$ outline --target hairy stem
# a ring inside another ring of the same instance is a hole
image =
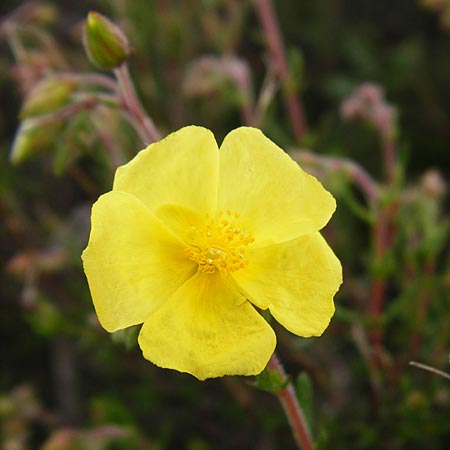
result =
[[[387,283],[385,276],[376,275],[371,288],[371,295],[369,307],[369,312],[373,325],[371,336],[371,340],[373,351],[373,365],[376,367],[380,365],[383,348],[383,330],[380,324],[380,319],[386,299]],[[377,208],[378,208],[377,221],[374,226],[373,231],[373,237],[375,256],[375,262],[379,265],[383,264],[383,259],[387,251],[393,243],[395,230],[394,221],[397,211],[398,205],[396,201],[392,201],[385,205],[378,203]],[[382,144],[381,149],[383,162],[385,167],[386,185],[390,188],[394,188],[396,181],[396,144],[389,132],[380,131]]]
[[[277,393],[277,395],[280,401],[291,426],[294,435],[300,449],[305,450],[314,450],[314,446],[312,440],[305,418],[303,411],[299,403],[293,386],[290,381],[283,390]],[[288,378],[284,369],[275,353],[274,353],[269,361],[268,366],[271,370],[276,371],[281,375],[283,380],[287,380]]]
[[[272,0],[254,0],[257,12],[259,16],[271,57],[274,63],[274,67],[283,87],[282,91],[285,104],[294,134],[299,142],[306,132],[306,124],[302,105],[298,96],[297,90],[287,85],[291,79],[280,30],[273,5]]]
[[[117,78],[121,92],[123,101],[123,105],[125,110],[133,120],[132,121],[140,136],[144,137],[145,144],[149,144],[162,138],[155,125],[142,106],[138,98],[133,84],[129,74],[128,67],[124,62],[120,67],[115,69],[114,72]]]
[[[118,88],[116,81],[112,78],[108,76],[95,73],[70,73],[57,73],[57,77],[68,80],[72,80],[75,82],[83,83],[84,84],[101,86],[105,88],[114,92],[117,92]]]
[[[360,166],[356,163],[350,160],[342,158],[321,156],[310,151],[300,150],[293,150],[290,154],[292,158],[301,164],[318,166],[333,171],[340,171],[346,173],[361,190],[366,196],[369,201],[376,201],[379,196],[379,187],[370,175]]]

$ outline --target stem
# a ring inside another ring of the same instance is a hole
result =
[[[133,119],[133,123],[140,136],[144,137],[145,143],[148,144],[160,140],[161,136],[153,122],[146,113],[137,97],[136,92],[129,73],[127,64],[125,63],[113,70],[116,76],[120,87],[125,110]]]
[[[371,289],[371,295],[369,307],[369,314],[373,323],[373,327],[371,335],[371,342],[374,350],[373,359],[374,366],[378,367],[381,362],[381,358],[383,347],[383,331],[379,321],[385,303],[387,287],[387,282],[385,278],[378,275],[374,280]],[[378,218],[373,230],[373,236],[375,251],[375,263],[380,265],[386,252],[392,244],[394,235],[394,220],[397,210],[398,205],[396,201],[391,201],[386,207],[378,202]],[[396,181],[396,144],[389,132],[381,130],[380,135],[382,143],[382,154],[386,175],[386,185],[390,188],[394,188]]]
[[[16,61],[20,62],[26,60],[27,54],[26,50],[18,36],[14,24],[8,22],[4,22],[3,30],[5,34],[10,48]]]
[[[431,298],[431,291],[430,280],[434,273],[435,269],[435,263],[432,259],[428,259],[425,264],[424,271],[426,278],[425,282],[427,283],[420,294],[416,315],[416,322],[414,330],[410,339],[410,347],[411,359],[415,358],[419,351],[422,342],[424,325]]]
[[[244,79],[242,82],[238,80],[238,86],[241,92],[242,98],[241,110],[242,116],[244,123],[248,126],[254,126],[255,120],[253,107],[251,97],[251,90],[249,84]]]
[[[383,158],[384,162],[387,181],[390,186],[394,185],[396,176],[396,146],[394,140],[389,136],[385,136],[387,137],[382,137],[383,141],[382,146]]]
[[[69,70],[69,65],[65,60],[63,55],[55,41],[41,29],[25,24],[17,27],[19,32],[26,33],[32,38],[34,42],[39,42],[46,51],[46,54],[50,56],[57,67],[63,70]]]
[[[374,359],[378,366],[378,358],[382,343],[382,334],[380,326],[378,322],[383,308],[386,290],[386,280],[378,275],[376,277],[372,284],[371,291],[371,295],[369,307],[369,314],[372,320],[371,342],[375,352]],[[378,265],[382,264],[382,259],[386,250],[389,246],[388,237],[387,210],[379,210],[378,219],[374,225],[374,252],[375,264]]]
[[[268,107],[272,101],[275,95],[276,91],[278,87],[278,83],[272,70],[268,70],[256,104],[254,114],[254,126],[260,128],[263,121],[263,118],[266,112]]]
[[[239,61],[233,61],[231,58],[228,71],[230,77],[238,87],[241,95],[241,110],[243,121],[247,126],[254,126],[255,119],[254,114],[254,108],[252,94],[252,85],[250,71],[247,64]]]
[[[357,348],[368,366],[369,380],[373,396],[372,398],[375,408],[378,409],[380,403],[380,399],[382,388],[380,381],[381,377],[380,369],[375,363],[365,328],[360,324],[354,324],[351,329],[351,335],[353,338]]]
[[[57,76],[67,80],[71,80],[82,83],[101,86],[105,88],[114,92],[117,92],[117,85],[114,79],[107,76],[94,73],[58,73]]]
[[[295,438],[300,448],[304,450],[314,450],[314,446],[312,440],[301,406],[298,401],[294,388],[290,381],[283,390],[277,393],[277,395],[280,401],[291,426]],[[287,380],[288,378],[284,369],[275,353],[274,353],[268,363],[268,366],[271,370],[276,371],[282,376],[283,380]]]
[[[275,69],[283,87],[282,91],[285,104],[294,134],[299,142],[306,132],[306,126],[303,109],[301,102],[297,95],[297,90],[287,85],[291,79],[286,58],[280,30],[277,22],[272,0],[255,0],[255,6],[261,22],[269,50],[274,63]]]
[[[450,374],[447,374],[447,373],[430,366],[418,362],[412,361],[410,361],[409,365],[417,367],[424,370],[428,371],[443,377],[450,380]]]
[[[97,99],[91,95],[87,95],[79,100],[61,108],[56,110],[27,120],[36,124],[43,125],[57,121],[62,121],[67,119],[82,111],[92,108],[97,104]]]
[[[350,160],[342,158],[320,156],[308,151],[301,151],[295,150],[290,153],[294,160],[302,164],[306,164],[324,167],[324,168],[335,171],[341,171],[348,174],[355,184],[357,184],[366,195],[369,201],[376,201],[379,197],[379,187],[370,175],[360,166],[356,163]]]
[[[94,117],[94,124],[97,130],[98,135],[109,157],[109,160],[114,170],[118,167],[122,165],[126,162],[124,157],[120,149],[117,145],[114,139],[104,126],[105,123],[107,123],[107,117],[105,113],[106,112],[104,107],[98,107],[98,111],[100,115],[100,120]]]

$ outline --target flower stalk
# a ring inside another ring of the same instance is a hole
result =
[[[447,373],[443,371],[437,369],[431,366],[427,365],[414,361],[410,361],[409,364],[410,365],[421,369],[435,374],[447,379],[450,380],[450,374]]]
[[[298,96],[297,90],[287,86],[290,84],[291,76],[288,66],[281,34],[279,26],[277,22],[274,7],[271,0],[255,0],[256,9],[260,19],[271,57],[274,62],[274,68],[281,82],[283,87],[282,91],[285,104],[294,134],[299,142],[305,134],[307,130],[306,122],[302,105]]]
[[[292,383],[289,381],[285,388],[277,393],[277,395],[280,401],[291,426],[295,438],[300,449],[305,450],[314,450],[314,446],[310,432],[307,425],[304,413],[296,395],[295,390]],[[286,373],[276,354],[274,353],[269,361],[268,366],[272,370],[278,372],[281,376],[283,380],[288,380]]]
[[[59,78],[72,81],[76,83],[90,85],[95,85],[100,86],[113,92],[117,92],[117,85],[114,79],[109,76],[99,74],[95,73],[79,73],[61,72],[57,74]]]
[[[154,123],[150,117],[148,116],[138,98],[132,81],[126,63],[122,63],[118,68],[114,69],[114,73],[117,79],[122,96],[123,105],[126,111],[131,117],[133,119],[131,122],[135,127],[137,131],[146,144],[152,143],[161,139],[161,136]]]
[[[322,156],[309,151],[295,149],[290,152],[291,157],[302,165],[310,165],[327,169],[331,172],[339,171],[347,174],[366,196],[369,201],[374,202],[378,201],[380,193],[379,187],[375,180],[366,172],[362,166],[351,160],[343,158]]]

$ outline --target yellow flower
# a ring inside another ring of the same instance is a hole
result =
[[[285,153],[257,129],[244,127],[230,132],[219,149],[212,133],[202,127],[188,126],[141,151],[132,161],[117,170],[112,191],[102,195],[93,207],[91,232],[88,246],[83,253],[84,266],[98,318],[103,327],[110,332],[143,323],[138,340],[144,357],[159,366],[189,373],[200,379],[229,375],[255,375],[263,370],[275,348],[275,333],[254,307],[268,309],[276,320],[294,334],[307,337],[322,335],[334,312],[333,297],[342,282],[342,270],[338,260],[318,231],[327,223],[335,209],[335,200],[314,177],[307,174]]]

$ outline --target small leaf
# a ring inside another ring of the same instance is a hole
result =
[[[299,374],[296,381],[295,386],[296,395],[302,409],[309,429],[312,430],[313,404],[313,389],[312,382],[309,376],[306,372],[302,372],[304,373]]]
[[[56,119],[52,121],[42,122],[37,118],[30,118],[22,122],[16,134],[10,155],[10,159],[13,164],[19,164],[26,160],[49,150],[54,143],[64,125],[63,121]]]
[[[289,382],[289,379],[283,378],[282,374],[277,371],[266,368],[264,371],[257,375],[254,384],[255,387],[260,389],[271,393],[276,394],[285,389]]]

